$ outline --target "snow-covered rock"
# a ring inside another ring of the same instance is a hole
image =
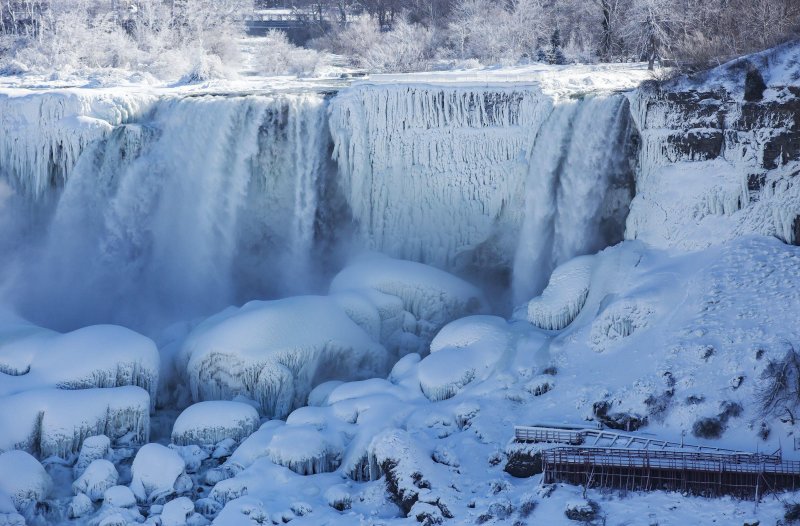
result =
[[[75,390],[47,389],[26,391],[3,398],[0,407],[0,426],[4,431],[0,436],[0,450],[18,448],[34,452],[44,457],[55,455],[63,458],[79,452],[84,438],[99,435],[106,435],[113,441],[124,441],[136,444],[146,443],[150,429],[150,398],[147,392],[138,387],[128,386],[104,389],[79,389]]]
[[[470,316],[450,323],[439,332],[431,344],[431,355],[423,359],[416,368],[421,390],[429,399],[436,401],[451,398],[468,384],[474,381],[486,379],[498,361],[515,341],[507,320],[493,316]]]
[[[334,379],[357,379],[385,373],[388,365],[386,351],[345,314],[333,300],[323,297],[306,296],[266,302],[250,302],[240,309],[229,309],[201,323],[188,337],[184,348],[188,361],[188,374],[195,401],[229,399],[240,394],[258,401],[265,416],[284,417],[295,407],[304,405],[312,388],[323,381]]]
[[[94,511],[94,506],[91,499],[83,493],[79,493],[71,499],[67,509],[67,517],[73,519],[82,517]]]
[[[254,432],[259,426],[258,412],[251,406],[240,402],[222,401],[207,401],[193,404],[182,412],[175,422],[172,432],[172,442],[177,445],[182,446],[193,444],[204,446],[213,446],[226,439],[232,439],[237,443]]]
[[[145,445],[138,451],[131,467],[132,478],[130,487],[139,502],[155,502],[165,498],[184,488],[178,487],[185,483],[181,479],[184,474],[185,463],[179,454],[168,448],[158,444],[151,443]]]
[[[104,504],[112,508],[131,508],[137,505],[136,497],[133,492],[128,486],[113,486],[105,491],[103,499]]]
[[[79,452],[78,458],[73,467],[73,474],[76,479],[82,475],[85,470],[93,461],[105,458],[109,455],[111,444],[110,439],[104,435],[90,436],[84,439]]]
[[[161,513],[161,526],[186,526],[187,520],[194,512],[195,507],[193,502],[187,497],[180,497],[166,503]]]
[[[269,457],[274,463],[284,466],[301,475],[310,475],[335,471],[341,463],[343,452],[342,439],[333,432],[321,431],[310,425],[291,425],[282,427],[274,432],[266,452]]]
[[[119,476],[114,464],[107,460],[103,459],[99,459],[91,462],[81,475],[72,485],[73,491],[76,495],[82,493],[89,497],[93,501],[99,501],[103,499],[106,490],[118,484]]]
[[[536,326],[548,330],[560,330],[569,325],[577,316],[583,307],[589,292],[594,261],[592,256],[582,256],[573,259],[561,265],[553,271],[547,286],[540,296],[533,299],[527,304],[527,319]]]
[[[413,320],[403,321],[402,331],[414,334],[422,340],[422,347],[426,346],[441,327],[448,322],[467,315],[481,312],[487,309],[487,304],[480,290],[465,281],[439,269],[411,261],[399,260],[376,254],[367,254],[358,258],[344,269],[333,279],[330,288],[331,294],[374,290],[400,299],[404,310],[413,316]],[[381,329],[382,342],[392,345],[392,336],[383,337],[388,331]],[[367,317],[355,315],[355,320]],[[388,317],[381,315],[381,322]],[[374,295],[366,297],[372,300]],[[385,310],[378,306],[378,311]],[[396,315],[390,319],[397,319]]]
[[[20,451],[8,451],[0,455],[0,495],[5,495],[9,497],[15,509],[20,513],[27,516],[31,515],[36,504],[42,501],[47,497],[51,490],[53,482],[50,476],[36,459],[26,452]]]

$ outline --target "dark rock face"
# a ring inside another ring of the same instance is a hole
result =
[[[629,432],[638,430],[648,424],[648,418],[637,414],[624,412],[610,413],[611,404],[606,401],[596,402],[593,406],[593,410],[595,417],[600,422],[608,428],[618,430]]]
[[[520,451],[511,453],[505,466],[504,471],[517,478],[528,478],[537,474],[542,473],[543,469],[542,462],[542,456],[540,452],[530,453]]]
[[[750,102],[754,102],[763,100],[763,94],[767,87],[761,74],[757,68],[753,64],[749,64],[745,78],[744,97],[745,101]]]

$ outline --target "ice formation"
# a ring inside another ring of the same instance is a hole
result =
[[[52,489],[52,479],[39,462],[29,454],[22,451],[7,451],[0,454],[0,499],[4,496],[8,497],[16,510],[26,516],[30,516],[36,504],[46,498]]]
[[[87,437],[104,434],[114,441],[125,441],[135,445],[147,442],[150,429],[150,398],[147,392],[135,385],[104,389],[90,389],[68,390],[52,389],[32,390],[4,397],[0,406],[0,450],[23,449],[35,453],[43,458],[53,455],[65,458],[80,451],[83,440]]]
[[[106,435],[96,435],[85,438],[82,443],[79,453],[78,458],[73,466],[73,474],[76,479],[80,477],[85,469],[95,460],[106,458],[110,454],[111,441]]]
[[[626,238],[643,240],[657,247],[694,250],[725,242],[742,235],[757,234],[777,237],[788,243],[797,243],[800,212],[800,192],[795,177],[800,169],[800,160],[796,146],[798,139],[797,123],[798,99],[784,83],[792,84],[791,76],[777,75],[771,80],[766,98],[758,103],[743,102],[741,84],[720,79],[740,79],[744,74],[733,65],[702,85],[666,85],[662,91],[643,89],[630,94],[632,114],[641,135],[641,146],[638,156],[637,191],[627,223]]]
[[[496,364],[515,342],[515,338],[504,319],[493,316],[471,316],[454,321],[444,327],[431,343],[431,354],[419,363],[418,372],[420,387],[425,396],[434,401],[444,400],[452,397],[470,383],[486,379],[494,370]]]
[[[386,351],[345,314],[334,301],[325,297],[305,296],[267,302],[253,301],[238,309],[229,309],[201,323],[188,337],[184,347],[188,362],[187,369],[193,397],[196,401],[230,399],[240,394],[259,402],[263,415],[271,417],[284,417],[294,408],[304,404],[312,388],[323,381],[334,379],[355,379],[384,374],[388,366]]]
[[[185,484],[184,462],[180,455],[167,447],[154,443],[149,443],[140,448],[131,466],[132,479],[129,487],[136,497],[137,501],[147,503],[153,503],[171,496]],[[191,479],[187,484],[191,489]]]
[[[27,192],[36,197],[40,197],[51,187],[63,185],[67,180],[79,156],[89,144],[110,134],[115,126],[140,117],[146,112],[154,97],[142,94],[134,95],[88,90],[57,90],[43,94],[25,91],[0,94],[0,170],[12,178]]]
[[[103,499],[106,490],[118,484],[119,476],[117,470],[113,463],[104,459],[99,459],[93,461],[73,483],[72,487],[75,494],[83,493],[93,501],[99,501]]]
[[[375,309],[382,324],[380,331],[373,329],[371,333],[380,333],[382,343],[392,344],[398,330],[415,334],[426,345],[444,324],[460,317],[487,310],[486,302],[480,290],[463,280],[436,268],[410,261],[399,260],[376,254],[360,256],[333,278],[330,288],[332,295],[363,292],[367,301],[376,301]],[[374,291],[396,297],[402,301],[402,309],[413,317],[410,324],[394,309],[384,308],[391,301],[368,291]],[[364,320],[366,315],[359,314],[365,310],[353,304],[350,299],[344,307],[355,320]],[[396,333],[386,336],[393,328]],[[403,325],[397,326],[395,321],[400,321]],[[386,316],[387,310],[392,315]]]
[[[236,443],[249,436],[258,428],[259,424],[258,412],[251,406],[240,402],[220,401],[207,401],[193,404],[182,412],[178,417],[173,426],[172,435],[172,442],[177,445],[184,446],[192,444],[204,446],[213,446],[226,439],[233,439]]]
[[[343,452],[343,446],[340,439],[334,434],[321,432],[312,426],[308,425],[293,425],[283,427],[274,433],[266,452],[271,461],[279,465],[284,466],[301,475],[308,475],[335,471],[340,465]]]
[[[146,114],[127,109],[126,101],[105,100],[108,112],[122,114],[79,148],[65,148],[69,152],[69,176],[62,191],[48,190],[48,200],[32,201],[23,194],[14,199],[24,216],[0,217],[11,228],[28,228],[37,240],[35,252],[17,251],[1,270],[13,277],[11,292],[26,314],[66,327],[112,321],[149,329],[163,327],[164,322],[211,312],[238,300],[305,290],[323,270],[315,267],[315,221],[322,206],[336,206],[334,196],[328,193],[328,138],[324,96],[316,93],[248,96],[162,97],[149,102]],[[19,141],[12,128],[4,136],[0,122],[0,136],[8,137],[10,155],[42,157],[23,148],[39,148],[37,141]],[[42,129],[59,136],[45,141],[56,145],[73,139],[73,127],[47,128],[41,123]],[[93,113],[92,105],[73,104],[61,111],[80,121]],[[10,114],[30,112],[25,98],[5,98]],[[41,177],[21,164],[19,176],[27,186],[41,186]],[[72,98],[46,95],[37,96],[40,106],[59,105]],[[19,244],[9,230],[0,239],[0,246]],[[0,168],[16,169],[0,158]],[[265,280],[265,274],[283,279]]]
[[[490,88],[401,84],[394,85],[359,85],[339,94],[332,102],[330,123],[341,180],[361,237],[367,247],[396,257],[451,267],[484,244],[490,245],[507,230],[516,230],[523,219],[520,214],[528,154],[535,132],[550,110],[553,102],[531,86],[494,87]]]
[[[20,448],[44,457],[55,455],[65,458],[80,451],[84,439],[96,435],[105,435],[113,441],[123,440],[133,444],[146,442],[149,435],[149,415],[155,406],[159,367],[158,349],[150,339],[118,326],[90,326],[63,334],[37,327],[11,314],[3,314],[0,320],[0,337],[3,341],[0,356],[0,436],[0,450]],[[79,459],[76,471],[82,470],[96,457]]]
[[[527,319],[536,326],[548,330],[561,330],[572,322],[580,312],[583,307],[589,292],[594,261],[593,256],[580,256],[561,265],[553,271],[547,286],[541,295],[531,300],[527,305],[526,311]]]

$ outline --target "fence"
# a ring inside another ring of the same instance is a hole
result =
[[[676,490],[706,496],[732,495],[748,499],[753,498],[757,500],[765,493],[781,490],[794,490],[800,488],[800,462],[782,461],[771,455],[739,453],[733,454],[685,451],[583,447],[573,446],[542,450],[542,460],[545,483],[563,482],[601,488],[613,488],[631,490]]]

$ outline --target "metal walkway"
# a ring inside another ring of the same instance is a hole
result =
[[[751,458],[755,453],[727,449],[710,446],[696,445],[660,440],[648,437],[599,429],[586,428],[531,426],[515,426],[515,441],[522,442],[545,443],[571,445],[579,445],[595,448],[608,448],[628,450],[670,450],[693,451],[701,453],[717,453],[731,455],[745,455]],[[757,454],[760,461],[770,463],[780,463],[782,459],[780,453],[774,454]]]

